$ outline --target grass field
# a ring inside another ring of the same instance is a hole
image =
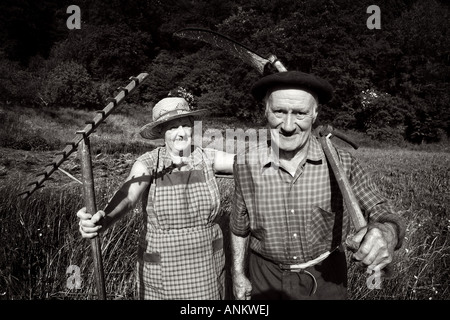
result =
[[[26,200],[16,196],[21,192],[29,189],[27,185],[53,159],[55,152],[63,148],[65,142],[71,140],[75,131],[84,126],[84,121],[93,117],[91,112],[68,110],[63,114],[48,110],[20,109],[20,112],[3,106],[0,110],[0,119],[4,125],[1,130],[0,187],[0,239],[2,246],[0,253],[0,299],[96,299],[90,243],[79,236],[76,210],[84,206],[81,185],[60,172],[55,172],[52,180]],[[397,252],[394,264],[397,275],[381,282],[380,289],[369,289],[367,285],[368,275],[350,263],[349,278],[350,299],[396,299],[407,300],[450,299],[450,245],[449,241],[450,221],[450,154],[448,144],[417,146],[389,146],[365,140],[361,135],[353,134],[362,147],[351,151],[373,175],[384,195],[391,199],[407,221],[407,233],[403,247]],[[136,129],[150,119],[143,117],[133,117],[133,109],[123,113],[112,115],[105,126],[92,136],[94,176],[98,208],[102,208],[126,176],[135,158],[153,146],[136,136]],[[102,251],[108,299],[133,299],[134,272],[138,234],[142,225],[141,209],[137,207],[102,236]],[[231,179],[218,179],[222,197],[222,224],[225,231],[234,185]],[[80,167],[77,156],[73,155],[61,168],[80,178]],[[211,124],[220,129],[233,126],[233,121],[216,120]],[[79,271],[81,283],[73,282]]]

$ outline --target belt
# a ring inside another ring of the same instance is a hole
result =
[[[312,279],[314,284],[312,289],[309,296],[314,295],[317,289],[317,283],[316,279],[312,273],[306,270],[305,269],[313,266],[321,262],[327,258],[335,249],[333,249],[333,250],[325,252],[316,258],[307,262],[299,264],[279,264],[279,267],[281,270],[294,272],[301,273],[309,275]]]
[[[330,254],[333,251],[327,251],[316,258],[305,263],[299,264],[281,264],[280,262],[279,266],[281,270],[286,270],[294,272],[298,272],[305,269],[313,266],[321,262],[327,258]]]

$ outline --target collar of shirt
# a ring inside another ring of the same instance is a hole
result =
[[[307,156],[305,161],[301,162],[297,169],[294,177],[296,177],[300,174],[299,169],[301,167],[305,164],[305,162],[312,164],[321,164],[325,156],[318,140],[315,136],[310,136],[309,140]],[[271,167],[274,171],[282,167],[284,171],[289,172],[281,165],[277,153],[273,149],[269,140],[265,148],[268,152],[263,151],[261,155],[261,173],[264,174],[264,170]]]

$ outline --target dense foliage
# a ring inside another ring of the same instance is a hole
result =
[[[75,1],[51,0],[6,0],[0,6],[0,20],[4,24],[0,30],[0,90],[2,103],[19,103],[38,106],[42,104],[64,107],[100,108],[103,100],[123,81],[142,72],[148,72],[151,76],[134,101],[151,104],[177,86],[185,88],[195,95],[197,108],[209,108],[215,115],[240,117],[253,121],[261,118],[261,109],[249,94],[250,86],[260,76],[251,67],[220,49],[204,43],[173,37],[173,32],[188,26],[207,28],[231,37],[263,55],[274,54],[291,70],[299,70],[316,74],[330,81],[336,91],[333,100],[321,108],[320,122],[360,131],[380,140],[404,139],[417,143],[438,141],[444,134],[450,135],[449,103],[449,47],[449,6],[443,1],[381,0],[376,3],[381,11],[381,29],[369,29],[366,23],[371,14],[366,9],[374,3],[364,1],[286,0],[175,0],[163,1],[123,0]],[[69,5],[78,5],[81,10],[81,29],[68,30],[65,23],[71,14],[65,12]]]

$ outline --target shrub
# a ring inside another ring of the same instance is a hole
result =
[[[117,25],[99,26],[84,24],[83,28],[69,34],[68,38],[54,45],[51,54],[51,59],[59,62],[68,61],[74,61],[84,66],[89,74],[95,77],[106,79],[122,79],[131,76],[136,76],[138,73],[146,71],[141,68],[148,62],[148,55],[151,51],[152,39],[148,33],[140,31],[132,30],[129,26],[122,24]]]
[[[8,104],[16,102],[26,104],[33,104],[37,102],[37,94],[40,87],[41,80],[37,74],[28,70],[21,68],[17,62],[11,61],[4,59],[3,60],[0,55],[0,92],[1,100]]]
[[[435,125],[436,122],[433,117],[429,115],[426,111],[418,110],[414,114],[407,116],[406,123],[405,136],[407,140],[413,143],[420,144],[424,142],[428,143],[435,142],[439,142],[441,138],[442,133],[438,126]]]
[[[378,139],[384,141],[392,140],[393,137],[400,138],[403,133],[402,125],[403,125],[408,108],[407,102],[401,98],[393,96],[387,93],[381,93],[371,89],[367,89],[361,93],[360,98],[361,103],[355,111],[354,115],[356,122],[356,128],[361,131],[365,132],[374,139]]]
[[[97,85],[92,81],[86,69],[81,65],[70,60],[69,62],[64,62],[55,67],[48,76],[43,89],[44,100],[50,105],[59,107],[88,108],[96,107],[101,102],[100,95],[97,89]]]

